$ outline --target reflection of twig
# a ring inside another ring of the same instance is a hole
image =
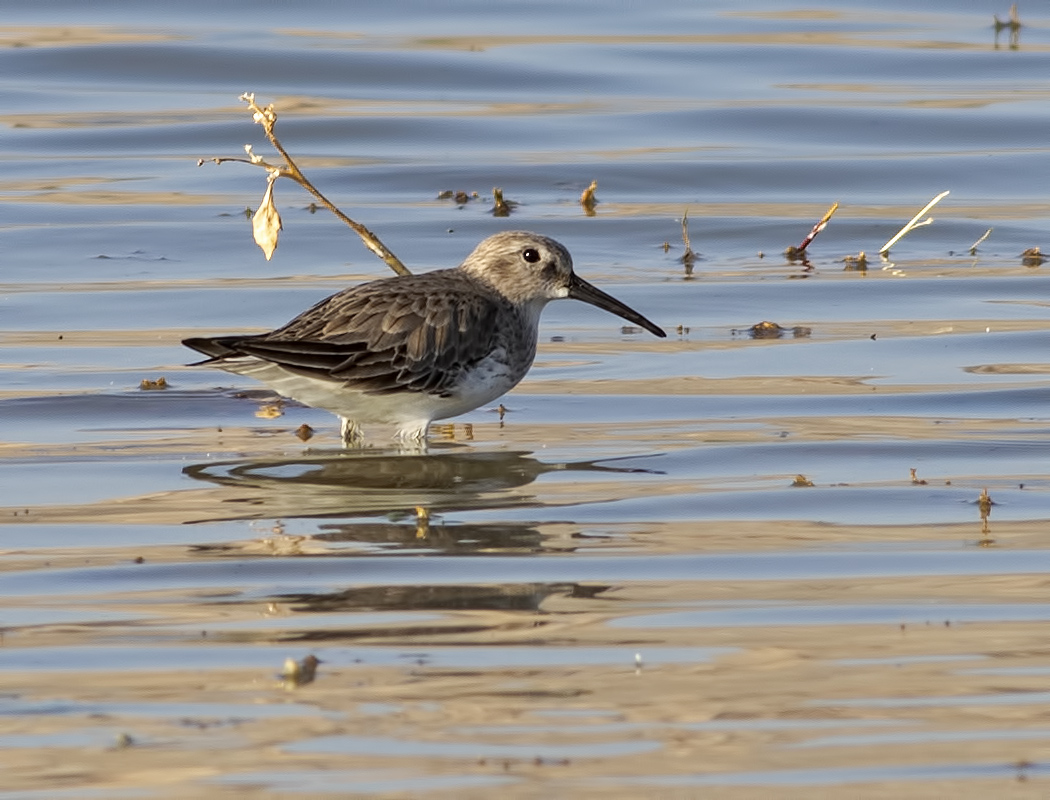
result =
[[[997,32],[1004,28],[1009,28],[1013,30],[1019,29],[1022,25],[1019,20],[1019,16],[1016,2],[1010,8],[1008,20],[1004,21],[999,20],[998,15],[993,15],[994,23]]]
[[[969,250],[970,255],[975,255],[978,246],[989,237],[993,229],[994,228],[989,228],[981,237],[972,244]]]
[[[256,104],[254,94],[246,93],[239,98],[247,103],[253,114],[254,121],[262,125],[265,133],[271,144],[284,160],[284,166],[277,166],[267,163],[263,158],[252,153],[250,146],[246,147],[249,159],[219,158],[210,159],[215,163],[220,164],[226,161],[235,161],[252,164],[266,168],[271,174],[292,179],[313,195],[320,203],[359,235],[366,247],[381,259],[398,275],[406,275],[411,274],[407,267],[365,226],[348,217],[324,196],[305,176],[274,134],[274,127],[277,117],[273,104],[263,108]]]
[[[416,534],[416,539],[425,539],[429,535],[430,527],[430,517],[429,510],[423,506],[416,506],[417,519]]]
[[[925,206],[894,236],[879,250],[879,255],[885,255],[893,245],[914,228],[932,224],[933,218],[921,219],[928,211],[951,192],[945,190],[934,198]]]
[[[1009,29],[1009,45],[1012,49],[1016,49],[1019,45],[1020,30],[1022,26],[1020,22],[1016,3],[1011,6],[1009,14],[1009,18],[1005,21],[1000,20],[997,15],[993,15],[995,36],[994,44],[997,49],[999,44],[998,40],[1000,32],[1004,29]]]
[[[983,537],[981,541],[982,545],[987,546],[993,542],[990,536],[989,517],[994,503],[987,491],[987,488],[983,488],[978,499],[978,505],[980,516],[982,523],[982,531]]]
[[[692,250],[688,232],[688,209],[683,213],[682,224],[682,238],[686,249],[680,259],[687,269],[687,272],[691,271],[693,265],[697,258],[696,253]]]

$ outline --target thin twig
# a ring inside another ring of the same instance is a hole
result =
[[[839,207],[839,203],[835,202],[824,215],[813,227],[798,247],[790,246],[785,250],[784,254],[790,261],[799,260],[805,260],[805,251],[808,246],[818,234],[824,230],[833,215]]]
[[[321,193],[303,174],[297,165],[281,144],[273,132],[276,116],[272,104],[265,109],[261,109],[255,102],[254,94],[245,94],[240,97],[247,102],[254,114],[255,120],[261,124],[268,139],[285,161],[287,168],[286,176],[290,177],[306,189],[323,205],[357,233],[367,247],[382,260],[398,275],[411,275],[410,270],[382,243],[380,239],[365,226],[348,217]]]
[[[305,176],[274,134],[274,127],[277,117],[272,104],[264,108],[256,104],[254,93],[245,93],[239,98],[247,103],[252,112],[254,121],[262,125],[268,140],[286,163],[282,166],[272,165],[250,151],[250,147],[245,147],[249,155],[249,160],[237,158],[216,158],[210,159],[218,164],[228,161],[236,161],[264,167],[271,171],[276,170],[280,176],[292,179],[315,197],[317,201],[358,234],[367,248],[380,258],[398,275],[411,275],[410,271],[382,241],[366,227],[347,216],[317,189]]]
[[[970,246],[969,251],[970,255],[975,255],[977,249],[979,245],[987,239],[993,230],[993,228],[989,228],[983,235]]]
[[[813,227],[809,233],[797,248],[798,252],[803,252],[817,235],[824,230],[831,218],[839,207],[839,203],[835,202],[824,215]]]
[[[1008,27],[1012,30],[1016,30],[1022,27],[1022,23],[1020,22],[1016,2],[1010,7],[1008,20],[1002,22],[997,15],[993,14],[994,26],[997,31]]]
[[[879,255],[885,255],[893,245],[909,232],[915,228],[931,224],[934,220],[931,218],[924,220],[921,219],[928,211],[951,192],[945,190],[934,198],[921,210],[894,236],[879,250]]]
[[[688,230],[688,211],[687,208],[683,215],[682,222],[682,236],[685,248],[684,252],[680,259],[687,269],[687,272],[690,271],[697,258],[696,253],[692,250]]]

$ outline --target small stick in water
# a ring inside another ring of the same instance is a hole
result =
[[[923,216],[934,206],[951,192],[945,190],[934,198],[925,206],[894,236],[879,250],[879,255],[885,255],[893,245],[914,228],[932,224],[933,218],[922,219]]]
[[[977,248],[981,243],[987,239],[993,230],[993,228],[989,228],[983,235],[970,246],[969,251],[970,255],[976,255]]]
[[[697,259],[696,253],[692,250],[688,230],[688,209],[683,213],[682,224],[682,236],[685,250],[680,259],[687,269],[687,273],[691,271],[693,265]]]
[[[839,203],[835,202],[824,215],[813,227],[808,234],[802,241],[798,247],[788,247],[784,254],[790,259],[797,259],[803,257],[805,251],[808,246],[827,225],[833,215],[839,207]]]

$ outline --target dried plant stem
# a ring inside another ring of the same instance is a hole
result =
[[[977,249],[979,245],[987,239],[992,232],[994,228],[989,228],[983,235],[970,246],[969,251],[970,255],[975,255]]]
[[[505,199],[503,195],[502,189],[498,187],[494,187],[492,191],[494,199],[494,206],[492,210],[493,216],[500,217],[509,217],[511,212],[511,207]]]
[[[683,214],[681,225],[682,225],[682,236],[685,250],[681,260],[688,262],[694,261],[696,257],[695,252],[692,250],[688,230],[688,209]]]
[[[925,206],[894,236],[879,250],[879,255],[885,255],[893,245],[909,232],[915,228],[931,224],[934,220],[930,218],[923,220],[922,218],[928,211],[951,192],[945,191],[935,197]]]
[[[250,147],[246,147],[250,160],[226,158],[211,159],[216,163],[227,161],[239,161],[263,166],[272,171],[276,170],[280,176],[292,179],[315,197],[317,201],[358,234],[367,248],[380,258],[398,275],[411,275],[410,271],[382,241],[366,227],[347,216],[318,190],[305,176],[274,134],[274,127],[277,117],[272,104],[263,109],[256,104],[254,94],[246,93],[239,98],[247,103],[253,114],[253,119],[262,125],[268,140],[285,162],[283,166],[268,165],[262,158],[251,153]]]
[[[1010,7],[1008,20],[1002,22],[997,15],[993,15],[994,25],[996,31],[1006,28],[1013,30],[1018,30],[1023,26],[1020,22],[1016,2]]]
[[[797,249],[799,253],[803,252],[818,234],[823,231],[832,217],[839,207],[839,203],[835,202],[824,215],[813,227],[809,233],[800,244]]]

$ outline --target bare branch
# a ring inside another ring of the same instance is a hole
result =
[[[274,131],[277,115],[272,103],[264,108],[256,104],[254,93],[245,93],[239,98],[247,103],[253,114],[253,120],[262,125],[268,140],[284,161],[284,165],[274,165],[254,153],[250,145],[244,147],[249,158],[213,158],[208,160],[218,164],[230,161],[254,165],[267,169],[269,183],[260,212],[267,204],[267,197],[272,202],[272,181],[279,177],[289,178],[307,190],[317,201],[358,234],[367,248],[382,260],[398,275],[410,275],[410,271],[382,241],[366,227],[347,216],[315,187],[305,176],[275,135]],[[197,166],[203,165],[206,160],[200,159]],[[276,245],[276,234],[274,234],[274,248]],[[265,252],[267,247],[260,243]],[[276,223],[279,229],[279,216]]]
[[[969,251],[970,255],[976,255],[976,252],[979,245],[987,239],[992,232],[994,228],[989,228],[983,235],[970,246]]]
[[[934,198],[925,206],[893,237],[879,250],[879,254],[884,256],[894,244],[914,228],[928,225],[933,222],[933,218],[922,219],[923,215],[950,193],[949,191],[944,191]]]

